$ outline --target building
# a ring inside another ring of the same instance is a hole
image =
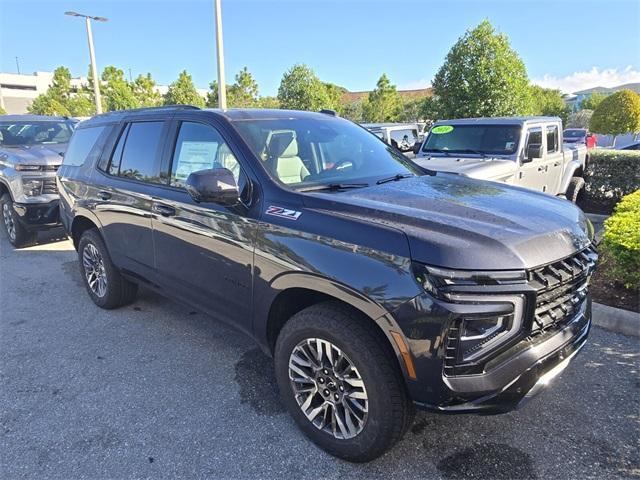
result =
[[[46,93],[53,80],[53,72],[39,72],[31,74],[0,73],[0,106],[9,114],[22,114],[26,113],[29,106],[38,95]],[[72,91],[76,91],[88,83],[87,77],[77,77],[71,79],[71,85]],[[169,86],[163,85],[157,85],[156,90],[163,95],[167,92]],[[207,89],[197,89],[201,96],[206,97]]]

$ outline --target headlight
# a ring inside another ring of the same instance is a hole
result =
[[[20,171],[38,171],[42,170],[40,165],[32,165],[18,164],[15,166],[15,170]]]
[[[43,186],[42,180],[36,179],[23,179],[23,190],[26,196],[37,196],[41,194]]]

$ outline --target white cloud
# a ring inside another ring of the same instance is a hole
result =
[[[543,87],[559,89],[564,93],[571,93],[595,87],[613,87],[628,83],[640,82],[640,72],[630,65],[622,69],[614,68],[601,70],[596,67],[592,67],[589,71],[576,72],[563,77],[558,77],[550,75],[545,75],[541,78],[536,79],[532,79],[532,82]]]
[[[396,88],[399,90],[411,90],[424,89],[430,87],[431,85],[430,81],[425,79],[420,79],[412,81],[405,84],[400,85]]]

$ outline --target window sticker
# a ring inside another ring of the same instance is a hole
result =
[[[433,128],[432,127],[431,133],[436,134],[444,134],[449,133],[454,130],[454,127],[450,125],[441,125]]]
[[[506,142],[505,146],[505,150],[510,150],[514,148],[515,144],[515,142],[511,141],[510,142]]]
[[[193,172],[212,168],[218,147],[218,144],[214,142],[185,141],[181,144],[175,176],[175,180],[185,181],[189,174]]]

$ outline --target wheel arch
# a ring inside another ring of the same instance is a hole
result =
[[[73,220],[71,226],[70,232],[73,243],[76,250],[78,249],[78,245],[81,237],[84,232],[92,228],[99,229],[98,225],[91,219],[86,216],[82,215],[76,215]]]

